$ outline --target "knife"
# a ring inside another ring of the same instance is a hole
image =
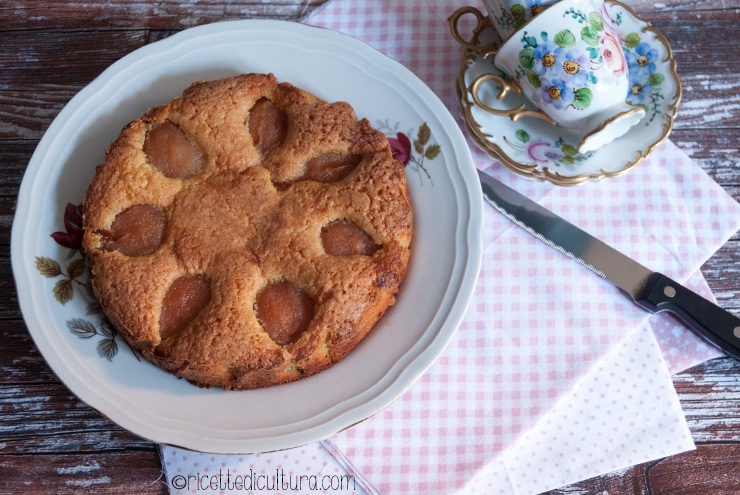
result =
[[[647,268],[490,176],[478,170],[484,198],[505,216],[534,236],[617,286],[629,295],[637,305],[652,313],[667,311],[674,314],[689,328],[709,343],[735,358],[740,360],[740,319],[666,276]]]

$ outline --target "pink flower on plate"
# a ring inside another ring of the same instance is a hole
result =
[[[558,148],[547,142],[541,139],[536,139],[526,144],[524,151],[526,156],[531,160],[536,163],[545,165],[562,160],[564,155]]]
[[[615,76],[620,76],[624,74],[627,68],[627,63],[624,55],[621,49],[618,39],[611,33],[606,31],[600,41],[600,49],[601,55],[606,64]]]
[[[387,138],[391,147],[392,155],[394,159],[401,162],[405,165],[407,165],[411,156],[411,143],[408,137],[402,132],[397,133],[397,138]]]

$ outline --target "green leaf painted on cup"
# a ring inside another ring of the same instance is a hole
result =
[[[525,31],[521,39],[521,40],[527,47],[532,48],[532,49],[537,47],[538,45],[536,38],[532,36],[527,36],[527,32]]]
[[[525,69],[533,69],[535,62],[533,51],[529,49],[523,49],[519,54],[519,64]]]
[[[599,42],[599,36],[598,32],[590,27],[584,27],[581,32],[581,39],[588,45],[592,47],[597,47]]]
[[[604,30],[604,25],[602,16],[596,12],[591,12],[588,17],[589,23],[591,29],[598,32]]]
[[[578,88],[574,93],[574,97],[573,106],[577,109],[582,110],[590,106],[593,96],[592,91],[588,88]]]
[[[623,41],[625,47],[629,48],[633,48],[637,46],[641,41],[641,39],[638,33],[634,32],[627,34]]]
[[[648,82],[651,86],[656,87],[660,86],[664,80],[664,76],[662,74],[658,73],[651,73],[649,77],[648,78]]]
[[[564,48],[569,48],[575,46],[576,42],[576,38],[570,30],[564,29],[555,35],[554,41],[559,47]]]
[[[531,71],[527,71],[527,78],[532,87],[536,88],[540,88],[542,84],[539,76],[536,72],[529,70]]]
[[[520,129],[515,132],[515,136],[517,140],[523,143],[525,143],[529,142],[530,138],[529,134],[525,131]]]
[[[545,42],[548,40],[548,33],[544,31],[543,30],[540,34],[541,37],[544,43]]]
[[[512,6],[510,11],[514,19],[523,19],[525,15],[525,10],[524,6],[519,4],[516,4]]]

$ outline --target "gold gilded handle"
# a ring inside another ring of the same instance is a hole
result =
[[[498,44],[494,42],[486,45],[480,45],[466,40],[460,34],[458,26],[459,21],[465,14],[471,14],[475,16],[477,21],[476,27],[473,30],[471,39],[476,40],[479,33],[486,27],[492,27],[489,19],[476,8],[471,6],[458,8],[448,19],[452,34],[456,41],[466,48],[476,51],[484,58],[495,54],[498,49]]]
[[[490,73],[482,75],[475,79],[468,89],[471,94],[476,105],[485,111],[494,115],[501,116],[508,116],[512,122],[516,122],[519,118],[527,116],[537,118],[545,121],[552,125],[558,124],[549,116],[540,110],[528,110],[523,104],[518,107],[511,109],[495,109],[490,107],[483,103],[478,94],[481,85],[489,81],[495,81],[499,86],[499,92],[497,96],[497,100],[502,100],[512,91],[518,94],[522,93],[521,87],[513,80],[507,81],[502,77],[496,74]]]

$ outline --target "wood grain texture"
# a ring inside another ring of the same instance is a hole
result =
[[[191,26],[224,20],[260,17],[297,20],[326,0],[159,1],[153,2],[119,0],[102,2],[5,0],[0,3],[0,152],[0,394],[0,493],[121,493],[164,494],[168,491],[161,474],[157,446],[116,426],[77,399],[54,375],[36,348],[20,314],[10,267],[10,228],[14,219],[15,205],[23,174],[39,140],[64,105],[81,89],[115,61],[138,48]],[[625,2],[664,34],[672,46],[683,88],[683,97],[671,138],[735,199],[740,200],[740,62],[737,52],[740,46],[740,4],[735,0],[634,0]],[[556,490],[550,494],[604,495],[740,494],[740,363],[727,357],[710,361],[673,377],[697,450],[612,473]],[[701,269],[721,305],[740,315],[740,234],[735,234]]]
[[[156,29],[179,30],[199,25],[231,19],[266,18],[297,20],[327,1],[325,0],[250,0],[218,1],[211,0],[199,1],[160,0],[156,2],[123,0],[100,2],[59,1],[55,2],[17,0],[3,2],[0,12],[0,31],[59,30],[141,30]]]

